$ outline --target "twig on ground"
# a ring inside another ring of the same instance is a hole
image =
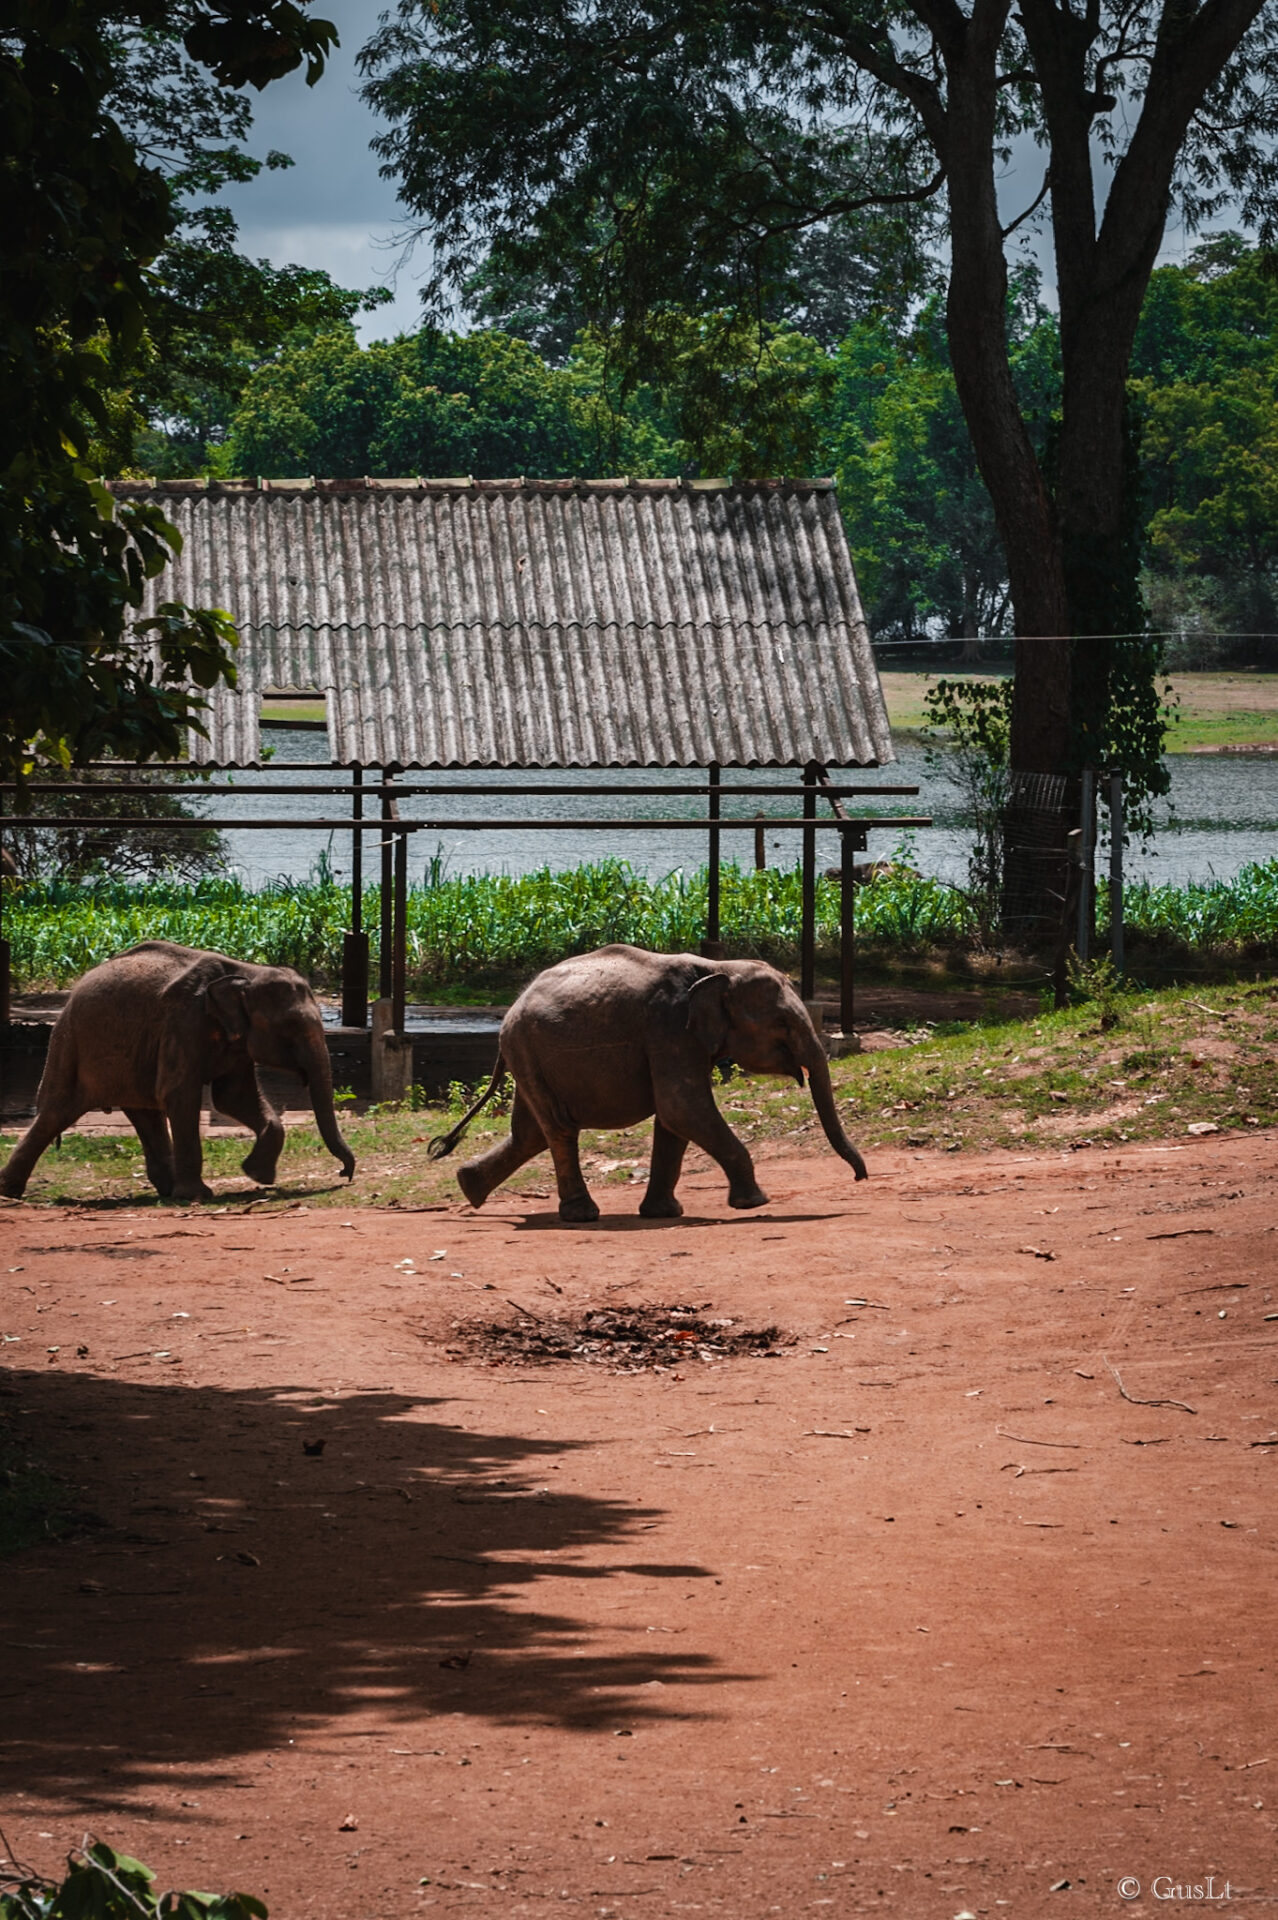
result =
[[[996,1432],[1001,1437],[1009,1438],[1022,1444],[1029,1444],[1074,1450],[1081,1450],[1082,1443],[1059,1442],[1016,1435],[1000,1427],[996,1427]]]
[[[1102,1354],[1102,1359],[1115,1380],[1122,1398],[1134,1405],[1149,1407],[1166,1407],[1181,1410],[1196,1416],[1197,1410],[1185,1403],[1169,1398],[1154,1398],[1150,1399],[1133,1397],[1126,1389],[1117,1370],[1109,1361],[1106,1355]]]

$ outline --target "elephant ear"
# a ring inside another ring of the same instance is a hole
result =
[[[725,974],[711,973],[694,982],[687,996],[687,1028],[705,1049],[710,1059],[715,1060],[723,1056],[730,1028],[730,1021],[727,1006],[729,979]]]
[[[245,995],[249,982],[242,976],[224,976],[209,982],[206,992],[206,998],[210,1014],[216,1019],[231,1040],[242,1040],[248,1031],[248,1016]]]

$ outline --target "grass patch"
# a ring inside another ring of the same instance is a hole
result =
[[[1181,673],[1173,677],[1176,719],[1167,736],[1166,751],[1173,753],[1211,751],[1227,747],[1278,746],[1278,674],[1244,673]],[[987,670],[964,670],[951,664],[934,670],[887,670],[880,675],[891,727],[906,732],[918,732],[930,723],[924,698],[937,679],[989,679],[1006,677]]]
[[[1215,712],[1208,710],[1182,709],[1178,721],[1170,728],[1165,749],[1171,753],[1217,751],[1226,747],[1240,749],[1250,746],[1271,748],[1278,744],[1278,711],[1241,708],[1231,711]]]
[[[1278,1125],[1278,981],[1212,988],[1209,1003],[1197,998],[1199,987],[1107,999],[1107,1027],[1095,1000],[1028,1020],[915,1030],[891,1048],[832,1063],[832,1077],[847,1131],[863,1150],[902,1145],[962,1152],[1150,1141],[1185,1136],[1190,1124],[1210,1123],[1225,1131]],[[205,1174],[227,1210],[360,1205],[428,1207],[458,1205],[455,1166],[505,1134],[502,1114],[485,1111],[451,1160],[429,1162],[425,1143],[461,1116],[468,1094],[456,1087],[450,1102],[425,1109],[385,1109],[342,1115],[342,1128],[360,1164],[355,1181],[347,1187],[310,1123],[290,1128],[276,1189],[263,1194],[237,1170],[250,1144],[248,1135],[206,1142]],[[136,1138],[71,1133],[39,1163],[27,1192],[30,1204],[159,1205],[145,1178]],[[775,1141],[796,1152],[829,1152],[810,1103],[791,1083],[739,1077],[716,1089],[724,1116],[749,1145]],[[587,1178],[592,1185],[640,1185],[645,1178],[651,1126],[581,1138]],[[555,1190],[550,1161],[545,1155],[521,1170],[503,1191],[550,1203]]]

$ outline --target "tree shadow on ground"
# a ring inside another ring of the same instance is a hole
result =
[[[703,1653],[655,1642],[646,1627],[600,1627],[544,1594],[548,1582],[632,1576],[683,1582],[709,1577],[708,1569],[646,1562],[635,1551],[662,1511],[553,1488],[553,1463],[584,1443],[468,1430],[447,1417],[449,1402],[385,1391],[157,1386],[62,1371],[10,1373],[0,1401],[5,1426],[74,1487],[74,1503],[95,1510],[103,1523],[70,1542],[22,1551],[4,1562],[6,1658],[0,1671],[0,1790],[71,1797],[84,1812],[118,1805],[122,1793],[183,1772],[234,1779],[237,1759],[349,1714],[387,1730],[454,1712],[600,1733],[689,1712],[660,1706],[654,1683],[708,1686],[736,1678]]]

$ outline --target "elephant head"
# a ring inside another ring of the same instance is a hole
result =
[[[354,1175],[355,1159],[337,1126],[333,1100],[331,1067],[320,1008],[307,982],[290,968],[254,967],[210,979],[205,990],[207,1014],[233,1045],[243,1045],[256,1065],[297,1073],[308,1088],[321,1137],[349,1180]]]
[[[760,962],[723,962],[693,984],[687,996],[687,1027],[705,1048],[711,1061],[729,1058],[747,1072],[792,1077],[802,1088],[805,1071],[811,1096],[825,1134],[834,1151],[854,1168],[858,1181],[867,1177],[864,1161],[843,1130],[836,1110],[825,1049],[798,995],[785,976]]]

